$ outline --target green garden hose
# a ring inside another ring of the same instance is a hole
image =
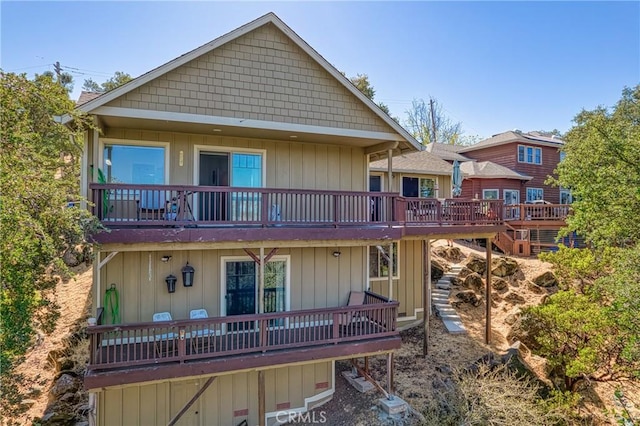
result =
[[[105,291],[104,302],[104,309],[107,314],[111,316],[111,324],[120,324],[119,301],[119,295],[117,290],[115,284],[111,284],[110,288]]]

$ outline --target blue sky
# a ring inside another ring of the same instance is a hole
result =
[[[462,122],[466,134],[486,137],[513,128],[524,130],[568,130],[575,115],[583,109],[592,109],[599,105],[612,106],[620,98],[623,87],[640,84],[640,2],[430,2],[2,2],[0,6],[1,20],[1,67],[5,71],[33,74],[53,69],[52,64],[57,61],[76,78],[73,96],[77,98],[84,79],[89,77],[100,83],[117,71],[124,71],[135,77],[248,22],[270,11],[274,12],[326,59],[349,76],[366,72],[376,91],[375,100],[386,103],[394,115],[404,119],[413,99],[436,97],[453,120]]]

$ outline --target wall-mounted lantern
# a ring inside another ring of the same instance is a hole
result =
[[[165,281],[167,285],[168,292],[170,293],[174,293],[176,291],[175,290],[177,279],[178,278],[171,274],[170,275],[166,277]]]
[[[187,263],[182,269],[182,271],[183,283],[184,287],[191,287],[193,284],[195,269]]]

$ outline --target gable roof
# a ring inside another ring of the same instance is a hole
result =
[[[203,55],[264,25],[271,23],[279,29],[314,60],[336,80],[363,103],[377,116],[396,132],[402,139],[404,149],[417,150],[423,149],[421,144],[402,127],[376,105],[373,101],[368,98],[339,71],[334,67],[273,13],[271,12],[265,15],[172,60],[138,77],[119,87],[101,95],[77,107],[80,111],[89,113],[117,98]],[[65,123],[69,121],[67,116]]]
[[[460,161],[469,161],[469,158],[459,153],[460,149],[461,150],[467,147],[460,145],[455,145],[439,143],[430,143],[426,145],[426,150],[430,152],[436,156],[444,160],[451,161],[457,160]]]
[[[102,93],[96,92],[82,91],[76,103],[77,106],[84,104],[102,95]]]
[[[464,148],[459,151],[459,153],[466,153],[481,149],[515,142],[519,142],[537,145],[554,147],[559,148],[564,145],[564,141],[556,137],[552,137],[542,136],[539,132],[524,133],[517,131],[508,131],[494,135],[490,138],[486,139],[475,144]]]
[[[393,172],[415,173],[418,174],[445,175],[451,175],[452,171],[452,165],[434,155],[427,151],[409,153],[394,157],[392,163]],[[381,160],[370,162],[370,170],[379,171],[387,171],[388,167],[388,159]]]
[[[505,179],[530,180],[533,178],[527,175],[521,174],[501,165],[488,161],[477,162],[475,161],[468,161],[461,163],[460,168],[466,178],[493,179],[497,179],[501,178]]]

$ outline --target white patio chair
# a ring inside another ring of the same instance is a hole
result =
[[[162,343],[167,341],[167,350],[169,345],[175,338],[175,333],[171,332],[165,332],[167,333],[154,334],[154,338],[156,353],[160,357],[162,353]],[[172,319],[170,312],[161,312],[157,313],[154,313],[152,318],[154,322],[158,322],[171,321]]]

